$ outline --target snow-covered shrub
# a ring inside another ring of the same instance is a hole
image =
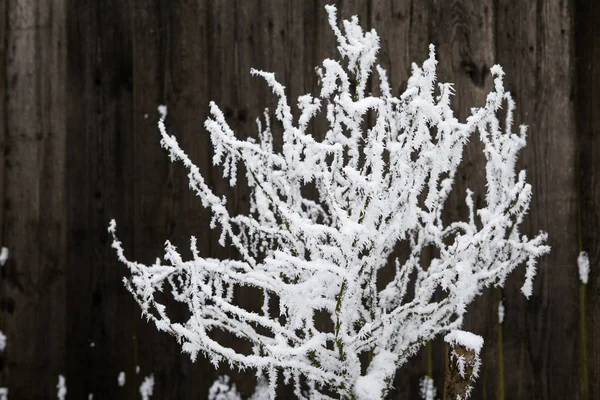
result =
[[[235,248],[239,257],[225,260],[206,258],[199,254],[195,237],[191,237],[192,260],[184,260],[172,244],[166,241],[164,260],[148,266],[128,260],[116,235],[112,246],[132,274],[124,281],[146,315],[159,329],[173,335],[194,360],[200,352],[216,365],[224,361],[240,369],[255,368],[268,377],[272,397],[280,375],[295,385],[296,395],[327,398],[327,393],[343,398],[380,399],[387,391],[397,370],[428,340],[461,326],[467,305],[488,285],[503,285],[508,274],[521,263],[527,263],[523,294],[530,296],[537,258],[548,251],[543,233],[528,239],[518,229],[530,205],[531,187],[525,181],[525,171],[514,171],[518,151],[526,144],[524,126],[516,133],[511,132],[514,103],[503,87],[503,70],[495,65],[491,70],[495,86],[482,108],[474,108],[465,123],[456,119],[450,106],[452,84],[436,84],[436,62],[433,46],[422,68],[414,64],[406,91],[395,98],[383,68],[375,64],[380,41],[375,31],[363,32],[356,17],[337,26],[335,7],[328,6],[329,22],[338,41],[341,60],[325,59],[319,71],[321,89],[316,98],[309,94],[298,97],[299,118],[294,118],[283,87],[273,74],[252,69],[251,73],[264,79],[279,100],[274,114],[283,131],[281,151],[274,146],[269,113],[258,124],[258,139],[238,140],[216,104],[210,103],[211,116],[205,123],[214,147],[214,164],[223,168],[223,176],[235,186],[241,162],[252,194],[250,215],[230,215],[225,199],[214,194],[193,162],[165,128],[163,108],[159,126],[162,142],[173,160],[181,161],[189,170],[189,184],[212,214],[211,227],[221,234],[219,244]],[[483,206],[475,208],[471,190],[466,192],[467,221],[447,222],[441,217],[466,143],[477,132],[485,148],[487,189]],[[183,323],[171,321],[167,305],[154,294],[169,288],[173,299],[188,306],[190,317]],[[408,242],[411,250],[407,260],[395,260],[395,276],[386,284],[377,280],[399,242]],[[236,287],[253,287],[264,301],[261,312],[250,311],[233,295]],[[251,354],[225,345],[219,332],[228,332],[253,345]],[[318,113],[324,113],[330,126],[326,132],[314,132],[311,122]],[[317,329],[316,315],[329,315],[332,329]],[[424,266],[420,254],[434,247],[434,258]],[[306,186],[315,187],[319,197],[304,197]],[[377,95],[368,92],[369,78],[378,83]],[[495,114],[505,106],[504,129]],[[112,220],[108,230],[115,236],[116,224]],[[373,116],[372,127],[367,127],[368,114]]]

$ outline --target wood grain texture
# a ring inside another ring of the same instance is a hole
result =
[[[208,213],[189,189],[185,168],[171,163],[159,143],[157,104],[168,105],[167,125],[217,193],[226,195],[232,211],[242,212],[248,208],[248,188],[229,186],[212,166],[212,148],[203,124],[213,99],[240,137],[256,136],[256,120],[268,106],[272,111],[277,101],[265,83],[249,74],[250,67],[275,72],[293,103],[300,94],[317,91],[315,68],[327,57],[336,57],[336,45],[322,2],[294,0],[128,0],[0,0],[0,245],[11,248],[10,262],[3,268],[0,290],[0,328],[9,335],[7,351],[0,353],[0,385],[9,386],[12,398],[50,398],[56,395],[57,374],[66,374],[69,398],[137,398],[141,379],[153,373],[156,381],[154,399],[203,399],[217,374],[230,373],[224,365],[216,372],[203,356],[193,364],[169,335],[160,333],[140,316],[140,310],[120,282],[126,271],[117,261],[106,230],[110,218],[117,219],[119,236],[129,257],[148,263],[160,256],[167,238],[189,257],[189,236],[196,234],[202,256],[227,257],[232,250],[218,246],[215,232],[208,230]],[[594,269],[600,259],[600,188],[598,184],[600,52],[598,28],[600,9],[593,0],[450,0],[336,0],[339,19],[357,14],[364,28],[376,29],[381,39],[380,64],[387,69],[394,95],[403,92],[412,63],[427,59],[429,42],[436,45],[439,81],[455,82],[455,115],[464,120],[471,107],[482,105],[491,86],[489,68],[497,62],[505,68],[507,86],[518,104],[514,123],[529,125],[528,147],[521,154],[520,167],[526,168],[533,191],[532,209],[522,230],[529,236],[546,229],[553,251],[541,261],[532,299],[526,300],[520,292],[522,269],[510,278],[503,293],[490,288],[470,308],[464,327],[484,337],[483,364],[473,399],[583,399],[579,291],[576,260],[580,247],[589,252],[592,270],[587,292],[589,399],[600,397],[600,347],[593,333],[600,325],[600,279]],[[439,389],[443,387],[444,344],[436,340],[429,353],[426,347],[398,372],[390,399],[418,399],[419,379],[430,370]],[[464,191],[470,187],[480,203],[486,190],[481,145],[474,139],[468,146],[444,217],[449,221],[465,217]],[[240,391],[249,396],[255,381],[250,371],[233,377]],[[246,308],[254,308],[263,300],[255,292],[240,289],[236,294]],[[496,308],[502,296],[506,309],[505,321],[500,332]],[[321,137],[326,126],[323,118],[311,126],[314,137]],[[116,385],[119,371],[127,372],[125,387]],[[178,318],[186,313],[173,305]]]
[[[519,291],[519,274],[510,278],[506,293],[505,351],[506,371],[517,370],[516,378],[506,379],[506,393],[524,399],[541,399],[573,396],[578,393],[579,379],[574,371],[578,371],[578,284],[576,264],[577,252],[577,219],[575,169],[576,142],[573,97],[574,81],[573,42],[570,36],[573,26],[570,3],[561,1],[541,1],[497,6],[497,26],[502,28],[502,34],[497,36],[498,62],[504,66],[507,86],[513,93],[518,109],[514,121],[529,125],[528,147],[521,152],[520,163],[528,172],[528,180],[534,188],[530,214],[523,231],[530,234],[541,228],[548,232],[552,253],[542,259],[534,287],[534,296],[527,302]]]
[[[65,119],[65,3],[61,0],[41,2],[10,1],[3,5],[3,93],[4,116],[3,121],[3,167],[2,205],[3,209],[2,230],[2,244],[10,249],[10,257],[2,272],[2,302],[5,306],[1,320],[10,344],[2,355],[3,377],[4,383],[11,386],[11,394],[16,397],[49,397],[54,390],[53,385],[32,385],[31,382],[42,380],[56,384],[59,372],[64,374],[66,350],[66,304],[65,300],[66,266],[66,243],[65,162],[67,157]]]
[[[113,218],[117,219],[122,229],[119,233],[129,256],[133,245],[132,227],[134,203],[133,198],[134,176],[133,172],[132,89],[133,80],[132,67],[130,16],[127,4],[119,0],[98,2],[90,1],[67,1],[67,37],[68,41],[67,62],[67,146],[69,150],[67,160],[67,219],[68,227],[67,294],[66,308],[68,332],[67,367],[66,376],[69,396],[73,398],[85,398],[91,393],[97,398],[123,398],[122,391],[116,384],[119,371],[131,371],[135,347],[135,329],[140,313],[133,300],[123,288],[121,281],[125,268],[114,261],[106,225]]]
[[[600,32],[598,25],[600,18],[600,7],[598,3],[590,0],[577,0],[575,4],[575,27],[576,88],[575,103],[577,126],[578,156],[577,173],[579,197],[579,235],[580,243],[579,250],[588,252],[591,268],[589,280],[585,288],[585,316],[586,328],[582,333],[587,340],[587,357],[583,357],[583,350],[579,353],[580,371],[587,367],[587,388],[582,378],[579,393],[582,399],[594,399],[600,397],[600,342],[595,334],[600,328],[600,276],[598,269],[600,258],[600,188]]]

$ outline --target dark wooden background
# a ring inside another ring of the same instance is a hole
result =
[[[148,262],[161,255],[166,238],[185,248],[191,234],[197,235],[204,256],[226,257],[208,228],[207,214],[187,187],[186,171],[171,163],[159,144],[156,105],[168,104],[168,127],[215,187],[242,211],[246,206],[247,190],[228,188],[211,167],[211,146],[203,125],[210,99],[218,102],[241,137],[255,134],[254,118],[275,101],[263,81],[249,76],[250,66],[275,72],[292,98],[316,88],[314,68],[326,57],[336,57],[335,43],[321,1],[233,0],[0,0],[0,245],[10,248],[10,260],[0,273],[0,327],[8,336],[8,346],[0,356],[0,385],[9,387],[11,399],[55,398],[59,373],[66,376],[69,399],[84,399],[92,392],[95,399],[136,398],[142,377],[155,374],[155,399],[203,399],[216,374],[204,358],[193,364],[168,335],[159,333],[140,316],[140,311],[120,282],[126,272],[111,248],[106,226],[112,217],[118,220],[120,237],[130,258]],[[521,153],[520,166],[527,168],[534,195],[524,232],[548,231],[552,253],[541,261],[532,298],[528,301],[519,293],[524,271],[516,271],[502,291],[490,287],[470,310],[466,328],[485,337],[483,367],[473,398],[484,399],[600,399],[600,275],[597,270],[600,253],[600,97],[600,3],[594,0],[447,0],[337,1],[341,18],[357,14],[366,28],[376,28],[381,38],[380,63],[387,68],[396,95],[405,87],[411,61],[423,62],[430,42],[437,46],[440,80],[455,82],[454,106],[463,119],[472,106],[482,105],[491,85],[488,69],[497,62],[505,68],[507,86],[517,101],[516,122],[529,125],[528,147]],[[399,371],[391,398],[417,398],[419,378],[430,371],[441,388],[444,364],[443,345],[437,341]],[[483,193],[482,155],[475,141],[467,150],[448,214],[460,214],[466,186]],[[576,262],[580,249],[589,251],[592,269],[588,287],[580,287]],[[244,394],[253,391],[251,372],[234,378]],[[504,325],[498,324],[497,305],[502,297],[507,311]],[[118,372],[127,372],[127,385],[117,387]]]

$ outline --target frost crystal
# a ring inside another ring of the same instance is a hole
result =
[[[142,400],[149,400],[153,393],[154,381],[154,377],[155,376],[151,375],[147,377],[146,377],[140,386],[139,390]]]
[[[160,119],[163,120],[166,118],[167,114],[167,106],[165,105],[159,105],[157,108],[158,111],[160,116]]]
[[[118,376],[118,384],[121,388],[122,387],[124,386],[126,381],[126,377],[125,372],[121,371]]]
[[[435,400],[436,392],[436,388],[434,382],[432,378],[428,376],[423,376],[420,382],[420,391],[419,393],[422,400]]]
[[[0,266],[4,266],[9,256],[9,251],[7,247],[2,247],[0,250]]]
[[[524,171],[515,171],[517,154],[526,144],[525,126],[512,132],[514,102],[503,86],[503,70],[498,66],[492,67],[493,89],[482,108],[475,108],[464,123],[456,119],[450,106],[453,85],[436,82],[436,61],[433,45],[423,66],[413,65],[406,92],[395,98],[384,69],[375,63],[380,41],[376,31],[364,32],[355,16],[338,28],[335,7],[326,6],[330,24],[336,38],[341,59],[325,59],[318,71],[321,87],[317,97],[306,94],[297,99],[299,116],[296,120],[282,86],[271,73],[251,69],[251,74],[264,78],[278,100],[273,123],[267,111],[258,123],[258,139],[238,140],[220,108],[212,101],[206,125],[214,147],[213,163],[222,168],[224,178],[236,186],[238,176],[245,175],[250,191],[250,215],[235,215],[227,208],[226,199],[215,194],[174,136],[168,135],[165,124],[166,107],[159,107],[161,142],[171,157],[187,166],[190,186],[212,213],[211,225],[221,245],[234,249],[238,257],[222,260],[202,257],[193,236],[190,242],[192,259],[185,261],[172,243],[166,241],[164,259],[147,266],[127,259],[116,235],[116,222],[110,222],[114,250],[132,274],[124,281],[147,317],[162,331],[172,334],[194,360],[200,352],[216,365],[224,361],[240,369],[253,368],[268,378],[270,394],[273,398],[279,376],[292,381],[297,397],[328,398],[326,393],[337,393],[336,397],[364,399],[384,397],[397,369],[426,342],[461,326],[467,306],[489,285],[503,286],[508,274],[521,264],[527,264],[522,292],[530,297],[537,259],[549,250],[544,232],[530,238],[518,232],[529,206],[532,192]],[[484,148],[487,188],[476,207],[471,190],[466,191],[467,220],[449,222],[442,217],[466,143],[477,135]],[[169,302],[162,303],[167,294],[188,307],[190,318],[182,322],[171,321]],[[260,311],[246,309],[243,300],[233,296],[241,286],[263,300]],[[400,241],[410,244],[408,257],[394,260],[393,271],[383,273]],[[238,351],[220,332],[236,336],[252,347],[252,353]],[[316,132],[312,121],[319,112],[329,122],[326,132]],[[328,318],[331,328],[323,329],[319,319]],[[498,121],[497,112],[504,106],[505,121]],[[425,264],[424,253],[435,255]],[[274,140],[273,131],[283,132]]]
[[[588,282],[590,267],[588,253],[584,251],[582,251],[579,255],[577,260],[580,280],[583,284],[587,284]]]
[[[500,324],[503,324],[505,313],[505,308],[503,302],[504,301],[500,301],[498,305],[498,320]]]
[[[60,400],[65,400],[65,397],[67,393],[66,380],[64,376],[59,374],[58,379],[58,383],[56,387],[57,389],[57,398]]]
[[[209,390],[208,396],[208,400],[242,400],[241,396],[237,390],[235,384],[230,382],[230,378],[227,376],[220,376],[213,384]]]
[[[5,350],[7,342],[7,338],[5,334],[1,331],[0,332],[0,352],[2,352]]]

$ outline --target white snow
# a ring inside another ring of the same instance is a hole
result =
[[[9,256],[9,249],[6,247],[2,247],[0,250],[0,266],[4,266]]]
[[[590,264],[589,260],[588,253],[584,251],[582,251],[579,255],[577,261],[580,280],[583,284],[587,284],[588,282],[590,268]]]
[[[125,385],[126,381],[126,375],[124,371],[121,371],[118,376],[118,384],[121,388],[122,387]]]
[[[420,389],[419,393],[422,400],[435,400],[436,393],[436,389],[434,381],[431,377],[427,376],[423,376],[420,382]]]
[[[459,330],[453,330],[444,337],[445,342],[449,344],[457,344],[468,349],[472,350],[478,354],[483,346],[484,341],[482,337],[478,335],[474,334],[470,332]]]
[[[57,389],[57,398],[60,400],[65,400],[65,397],[67,393],[66,379],[63,375],[59,375],[58,378],[58,383],[56,387]]]
[[[9,391],[8,388],[4,387],[0,387],[0,400],[8,400],[8,395]]]
[[[498,305],[498,320],[500,324],[503,324],[505,313],[505,309],[503,301],[501,300]]]
[[[140,386],[139,390],[142,400],[149,400],[153,393],[154,381],[154,377],[155,376],[151,375],[147,377],[146,377]]]
[[[217,103],[210,102],[210,115],[204,124],[214,148],[212,161],[232,187],[241,176],[249,187],[249,214],[230,214],[226,198],[215,193],[166,125],[167,106],[158,106],[161,143],[173,161],[180,161],[188,170],[189,186],[212,216],[210,226],[218,232],[220,245],[235,248],[237,257],[230,259],[207,258],[198,251],[196,237],[190,237],[190,258],[186,260],[172,242],[166,241],[162,258],[149,266],[128,259],[116,233],[116,222],[110,221],[109,229],[118,258],[130,269],[125,285],[142,307],[143,314],[161,330],[173,335],[192,359],[204,353],[215,366],[225,361],[241,369],[252,368],[268,377],[270,395],[274,395],[280,375],[295,385],[314,387],[315,397],[324,382],[342,397],[379,398],[387,392],[386,383],[422,344],[453,330],[447,337],[480,349],[483,340],[475,335],[458,333],[468,306],[486,287],[503,282],[522,263],[526,268],[522,292],[530,297],[538,258],[549,251],[544,232],[532,237],[523,236],[518,228],[529,209],[532,191],[524,171],[517,170],[518,152],[527,144],[525,127],[513,131],[514,102],[503,86],[504,71],[498,66],[491,68],[492,90],[464,122],[457,119],[451,107],[453,84],[437,82],[435,49],[431,45],[428,58],[420,65],[414,64],[405,91],[396,98],[383,68],[376,66],[380,40],[375,30],[364,31],[355,17],[339,24],[335,7],[327,6],[328,20],[337,40],[339,57],[324,60],[318,71],[321,87],[317,95],[302,94],[294,105],[286,96],[286,89],[273,73],[252,69],[251,74],[262,78],[276,97],[277,108],[257,120],[258,133],[247,139],[238,138]],[[468,214],[465,221],[447,222],[441,217],[468,141],[479,140],[484,147],[486,184],[482,193],[464,192]],[[396,262],[395,277],[382,289],[377,286],[379,272],[387,266],[400,240],[411,246],[411,258]],[[239,287],[252,287],[262,294],[262,310],[253,313],[240,306],[234,294]],[[218,336],[206,333],[217,327],[252,344],[252,354],[239,352]],[[190,311],[188,320],[175,323],[165,296],[171,296]],[[324,312],[330,314],[335,333],[321,331],[314,326],[315,316]],[[377,352],[365,376],[358,353]],[[328,128],[316,135],[310,123],[319,115],[328,122]],[[433,247],[437,256],[425,264],[422,255]],[[434,302],[434,293],[441,290],[447,294],[445,302]],[[367,86],[370,78],[381,86],[372,94]],[[372,128],[365,130],[365,119],[373,118]],[[305,197],[308,184],[317,196]],[[278,303],[278,314],[269,304]],[[482,201],[474,202],[472,196],[481,196]],[[500,121],[499,109],[506,118]]]
[[[157,108],[158,111],[160,116],[160,119],[164,120],[166,118],[167,114],[167,106],[165,105],[159,105]]]
[[[380,351],[373,359],[370,364],[366,375],[359,377],[356,382],[354,391],[357,399],[362,400],[378,400],[382,398],[386,391],[386,378],[392,375],[396,368],[396,364],[398,357],[396,354],[388,351]]]
[[[262,377],[260,378],[259,378],[253,394],[250,398],[249,400],[271,400],[268,380],[263,377]]]
[[[237,390],[235,384],[230,381],[230,376],[220,376],[214,382],[212,386],[210,387],[208,395],[208,400],[242,400],[241,396]]]

